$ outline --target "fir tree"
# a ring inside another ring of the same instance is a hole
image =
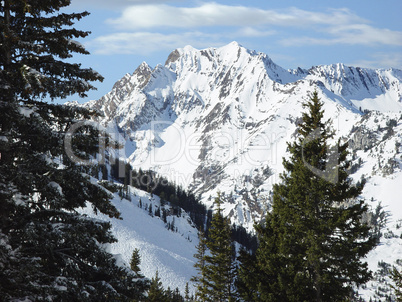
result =
[[[141,270],[139,266],[140,266],[141,260],[138,247],[133,250],[132,256],[130,262],[130,266],[131,270],[135,273],[136,276],[142,277]]]
[[[157,205],[154,213],[154,216],[159,217],[161,216],[160,207],[157,207]]]
[[[148,213],[152,218],[153,216],[153,210],[152,203],[151,202],[148,209]]]
[[[178,288],[177,288],[173,291],[172,291],[169,286],[168,289],[165,291],[166,301],[173,302],[184,302],[184,298],[182,297]]]
[[[103,143],[109,139],[98,130],[83,123],[69,138],[65,134],[75,122],[89,119],[95,113],[85,109],[42,102],[42,98],[63,98],[76,93],[83,97],[93,86],[88,82],[103,79],[100,75],[91,69],[82,69],[80,64],[68,63],[63,59],[72,57],[72,53],[88,54],[83,46],[72,39],[87,37],[88,33],[71,28],[75,21],[85,17],[88,13],[58,14],[59,9],[69,5],[69,0],[5,0],[1,2],[0,19],[0,154],[0,238],[5,244],[0,247],[0,291],[4,300],[58,301],[70,300],[81,301],[95,301],[139,299],[143,296],[142,287],[145,281],[135,277],[129,269],[118,266],[114,257],[101,247],[116,240],[110,232],[110,224],[79,215],[77,209],[90,205],[93,209],[111,217],[119,218],[119,213],[110,201],[112,196],[106,189],[91,179],[91,167],[81,164],[96,159],[96,154]],[[68,149],[74,151],[70,157],[66,156],[64,143],[67,139],[71,143]],[[69,160],[75,157],[81,159],[81,163]]]
[[[160,280],[158,271],[156,271],[155,275],[156,276],[151,279],[150,288],[149,288],[147,301],[152,302],[163,302],[168,301],[168,299],[163,288],[161,280]]]
[[[184,300],[185,302],[189,302],[190,300],[190,295],[189,284],[190,283],[186,282],[185,291],[185,295]]]
[[[394,266],[391,272],[391,277],[394,283],[395,284],[390,286],[394,289],[394,292],[396,297],[396,301],[400,302],[401,300],[402,302],[402,272],[400,271],[395,267]]]
[[[256,301],[256,293],[257,295],[256,285],[259,281],[259,277],[258,270],[256,264],[256,259],[255,255],[250,253],[246,249],[242,248],[239,253],[238,261],[240,266],[237,269],[237,277],[235,283],[238,295],[242,301],[248,302],[252,302]]]
[[[206,273],[205,258],[207,249],[206,240],[204,232],[201,229],[198,233],[199,241],[198,245],[196,246],[197,252],[193,257],[198,261],[194,265],[197,271],[197,276],[193,276],[190,280],[196,283],[196,297],[198,301],[207,301],[207,288],[208,284],[205,278]]]
[[[307,110],[299,127],[299,137],[296,142],[287,144],[291,157],[283,161],[285,172],[281,176],[282,183],[274,185],[272,211],[267,214],[265,225],[256,228],[259,236],[259,246],[257,251],[258,279],[256,301],[343,301],[351,295],[353,285],[359,285],[368,281],[371,275],[366,263],[361,260],[375,245],[375,240],[369,236],[369,227],[361,221],[367,207],[359,197],[362,191],[364,183],[355,187],[348,176],[347,144],[337,143],[336,148],[328,148],[328,140],[334,136],[323,121],[323,106],[316,91],[304,105]]]
[[[232,292],[233,288],[233,276],[234,268],[230,224],[229,220],[222,215],[220,195],[214,200],[217,207],[212,219],[211,226],[209,232],[208,240],[206,240],[205,244],[210,253],[205,252],[202,241],[200,240],[199,252],[194,256],[199,259],[195,266],[199,270],[199,274],[194,280],[198,283],[196,295],[199,301],[215,301],[219,302],[232,300],[234,295]]]

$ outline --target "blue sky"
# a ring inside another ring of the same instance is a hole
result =
[[[153,67],[157,64],[163,64],[172,50],[189,45],[199,49],[210,47],[219,47],[235,41],[247,48],[268,54],[274,62],[285,68],[307,68],[316,65],[337,63],[341,62],[348,65],[373,68],[387,68],[392,67],[402,69],[402,0],[379,0],[325,1],[321,0],[287,1],[220,0],[212,1],[185,0],[179,1],[157,0],[72,0],[72,5],[65,10],[72,12],[87,10],[92,14],[78,22],[75,27],[84,30],[90,30],[92,34],[81,41],[92,54],[88,56],[75,56],[74,61],[82,63],[84,67],[92,67],[105,77],[104,83],[94,83],[98,90],[89,93],[88,99],[80,100],[75,96],[67,99],[82,102],[98,98],[110,91],[114,83],[126,73],[132,73],[143,60]]]

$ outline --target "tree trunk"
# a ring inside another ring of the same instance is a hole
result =
[[[322,295],[321,282],[320,278],[321,279],[320,273],[318,268],[316,264],[315,271],[315,278],[316,294],[316,301],[318,302],[322,302]]]

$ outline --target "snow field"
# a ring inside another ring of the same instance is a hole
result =
[[[111,244],[107,249],[113,254],[118,255],[125,264],[129,266],[133,250],[137,247],[140,251],[141,261],[140,267],[143,274],[150,279],[155,276],[157,270],[164,287],[174,289],[178,287],[181,292],[184,293],[186,282],[189,282],[191,291],[194,290],[189,279],[197,274],[193,266],[195,262],[193,256],[196,252],[195,247],[198,243],[197,229],[189,224],[187,214],[183,212],[182,217],[172,216],[167,216],[168,221],[172,222],[173,217],[178,231],[174,232],[168,230],[162,220],[158,217],[151,217],[145,207],[152,203],[154,211],[156,206],[160,206],[160,199],[156,196],[151,197],[149,193],[130,187],[131,192],[130,196],[132,200],[122,199],[115,193],[113,203],[120,212],[123,220],[113,219],[101,214],[95,215],[90,207],[83,208],[81,213],[100,220],[112,222],[112,232],[119,242]],[[142,208],[139,207],[139,202],[141,198]]]

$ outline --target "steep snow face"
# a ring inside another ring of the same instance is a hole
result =
[[[340,64],[313,67],[308,70],[286,70],[277,65],[265,54],[251,51],[234,42],[223,47],[198,50],[190,46],[174,50],[167,59],[164,66],[158,65],[153,70],[143,62],[132,75],[127,74],[115,84],[112,91],[100,99],[85,105],[99,110],[106,116],[100,120],[104,125],[117,129],[128,140],[126,153],[131,163],[138,168],[151,169],[200,195],[207,205],[211,205],[217,192],[221,191],[225,204],[224,213],[251,230],[255,221],[260,219],[266,209],[267,199],[273,184],[277,182],[282,171],[282,157],[286,155],[286,142],[294,140],[297,126],[303,110],[302,103],[312,91],[317,90],[324,104],[325,118],[331,120],[337,137],[350,138],[356,122],[366,123],[362,111],[368,109],[397,112],[402,111],[401,90],[402,71],[398,70],[373,70],[350,67]]]
[[[114,194],[113,203],[120,212],[123,220],[110,218],[106,215],[94,213],[92,207],[88,206],[80,211],[81,213],[97,219],[110,222],[112,226],[111,231],[118,241],[107,246],[107,250],[111,253],[116,255],[122,265],[129,265],[134,248],[139,248],[141,260],[140,268],[142,273],[150,279],[155,276],[157,270],[164,286],[167,290],[168,286],[173,290],[178,287],[180,291],[184,294],[186,282],[189,282],[191,293],[194,289],[189,279],[197,273],[194,267],[195,260],[193,256],[196,252],[196,246],[198,242],[197,230],[186,213],[183,210],[180,217],[167,215],[167,222],[174,225],[174,231],[169,231],[161,218],[149,214],[149,206],[154,210],[162,208],[159,197],[152,195],[129,186],[129,200],[120,198],[117,194]],[[164,208],[169,209],[169,205],[165,205]]]
[[[340,95],[349,100],[358,108],[362,110],[394,111],[398,111],[402,110],[402,71],[393,69],[384,70],[380,69],[376,70],[344,66],[344,64],[334,64],[327,66],[316,66],[311,68],[305,78],[323,82],[325,87],[336,94]]]

